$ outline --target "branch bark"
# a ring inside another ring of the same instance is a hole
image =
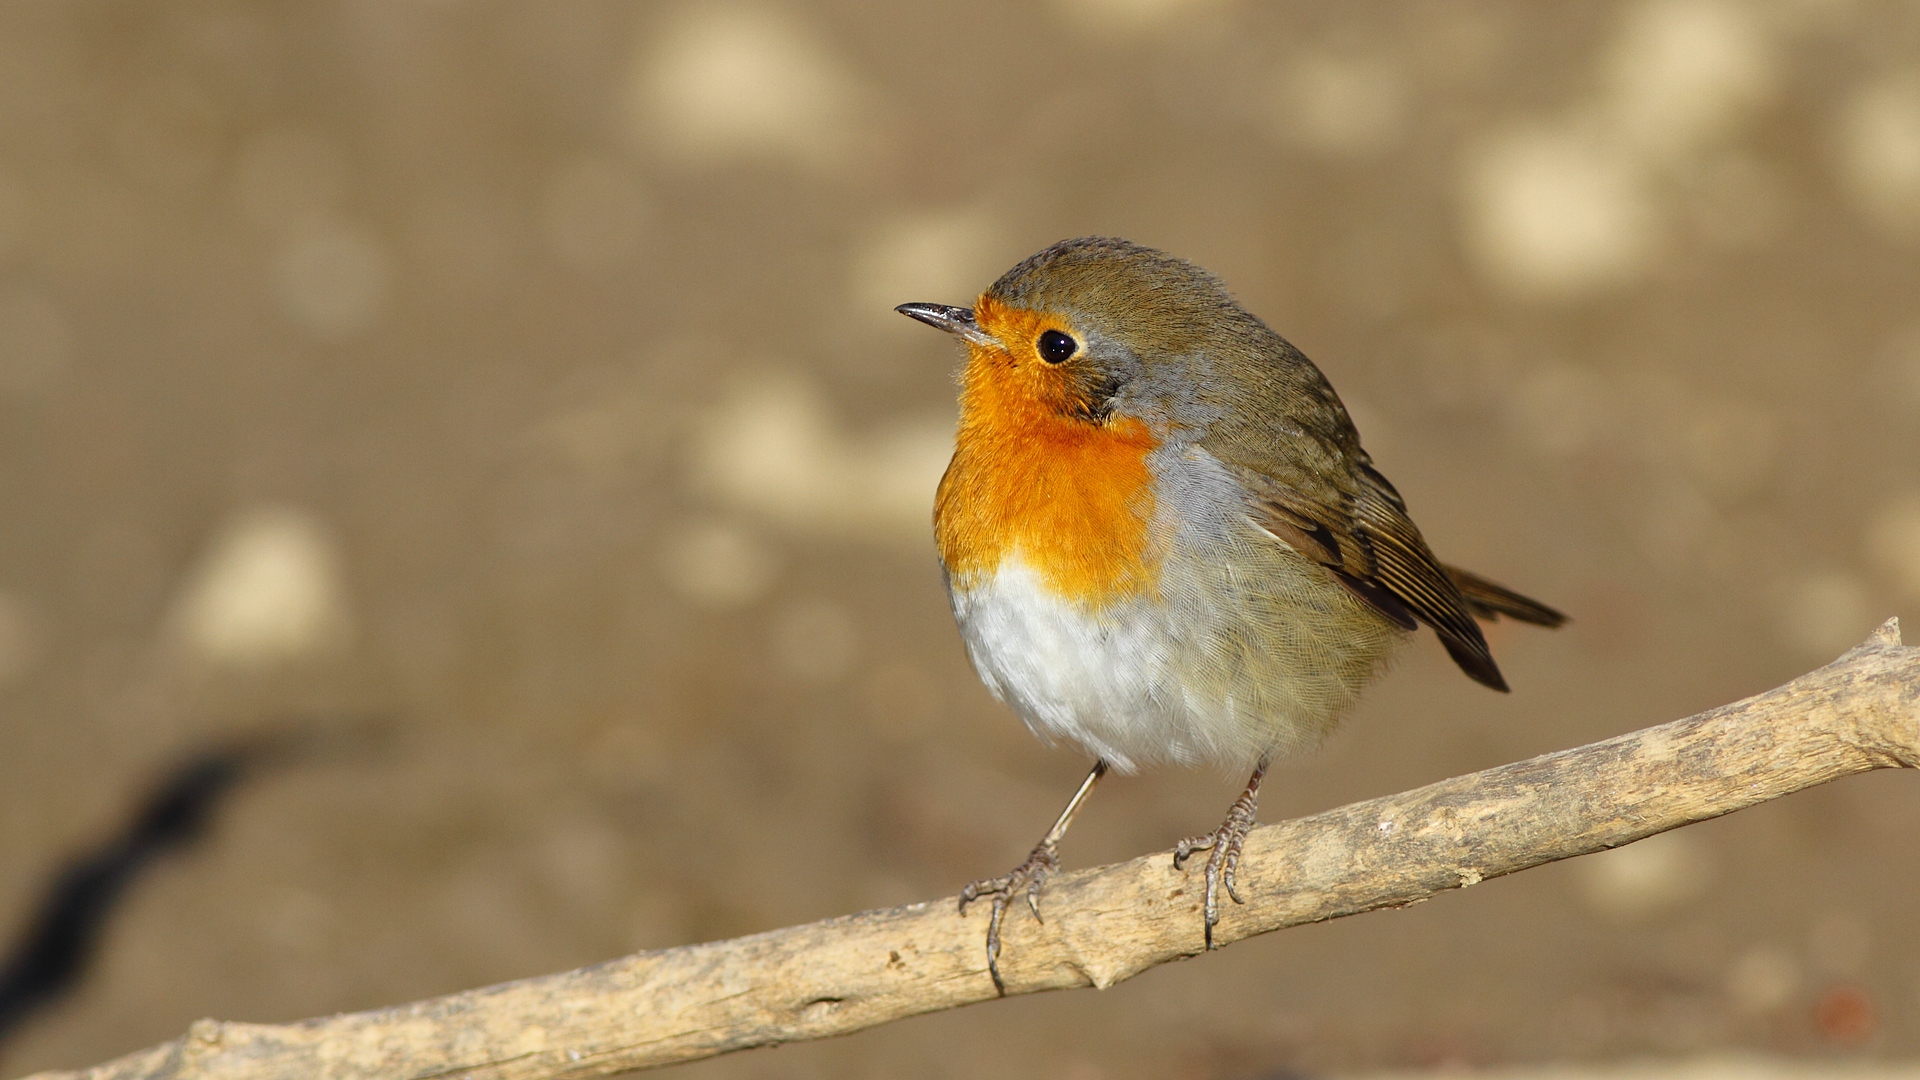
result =
[[[571,971],[384,1009],[276,1025],[200,1020],[180,1039],[80,1072],[42,1073],[33,1080],[367,1077],[579,1078],[688,1061],[752,1047],[845,1034],[906,1017],[984,1001],[996,996],[984,963],[984,916],[960,918],[949,898],[722,941],[643,953]],[[1617,846],[1858,772],[1920,765],[1920,649],[1901,646],[1896,620],[1835,662],[1766,693],[1657,727],[1255,830],[1246,845],[1239,878],[1248,905],[1228,905],[1214,936],[1221,944],[1295,925],[1410,903],[1532,866]],[[1148,968],[1202,952],[1199,871],[1175,872],[1167,852],[1054,878],[1048,885],[1044,925],[1024,916],[1008,918],[1002,968],[1009,995],[1118,983]]]

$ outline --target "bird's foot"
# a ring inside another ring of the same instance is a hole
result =
[[[1214,949],[1213,931],[1219,920],[1218,890],[1223,884],[1234,903],[1245,904],[1236,887],[1236,874],[1244,841],[1254,824],[1256,804],[1255,791],[1250,789],[1234,802],[1221,826],[1210,834],[1183,839],[1176,845],[1173,862],[1176,869],[1182,869],[1186,860],[1197,851],[1210,850],[1205,869],[1204,930],[1206,950]]]
[[[1060,867],[1055,843],[1042,841],[1023,862],[1001,877],[976,881],[966,886],[959,895],[959,913],[964,916],[967,906],[976,900],[991,896],[992,904],[986,946],[989,973],[999,994],[1005,996],[1006,988],[996,964],[1001,950],[1001,927],[1005,912],[1024,885],[1026,903],[1037,921],[1042,921],[1036,898],[1048,877]]]

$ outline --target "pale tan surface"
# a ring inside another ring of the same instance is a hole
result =
[[[1463,1071],[1457,1074],[1463,1080],[1659,1080],[1909,1080],[1920,1073],[1920,1068],[1910,1064],[1884,1064],[1858,1060],[1824,1061],[1793,1060],[1742,1054],[1729,1054],[1677,1059],[1640,1059],[1608,1064],[1580,1064],[1526,1065]],[[1416,1076],[1431,1076],[1431,1072],[1385,1072],[1354,1075],[1350,1080],[1409,1080]]]
[[[1039,991],[1112,987],[1154,966],[1211,952],[1199,929],[1202,886],[1164,852],[1055,879],[1042,920],[1017,922],[996,976],[984,964],[979,918],[964,920],[951,897],[723,941],[649,952],[570,971],[371,1012],[271,1025],[202,1020],[174,1041],[79,1072],[40,1073],[32,1080],[248,1080],[449,1075],[527,1080],[598,1076],[856,1032],[915,1016]],[[1892,621],[1834,663],[1772,691],[1661,726],[1256,830],[1246,837],[1245,905],[1231,907],[1210,938],[1214,949],[1266,932],[1389,907],[1404,907],[1547,862],[1615,848],[1839,778],[1880,768],[1920,769],[1920,649],[1902,647],[1897,622]]]
[[[80,1065],[171,1038],[200,1015],[270,1022],[380,1005],[942,894],[1022,856],[1087,764],[1039,746],[975,684],[943,606],[925,522],[952,400],[952,343],[884,309],[902,300],[960,301],[1015,259],[1067,234],[1114,231],[1200,260],[1324,367],[1439,554],[1570,611],[1567,631],[1495,636],[1510,699],[1474,687],[1423,641],[1320,756],[1270,780],[1262,816],[1272,822],[1663,721],[1776,684],[1837,653],[1890,613],[1920,620],[1918,201],[1903,156],[1920,27],[1897,3],[1332,5],[1077,0],[937,12],[909,4],[779,5],[704,24],[675,4],[49,4],[0,5],[0,923],[12,926],[50,866],[109,827],[182,744],[293,708],[388,712],[400,733],[383,759],[312,770],[242,792],[213,841],[136,892],[87,988],[8,1048],[0,1072]],[[1920,1055],[1920,924],[1912,916],[1920,794],[1904,775],[1872,775],[1632,848],[1389,913],[1288,932],[1096,994],[1050,995],[687,1068],[697,1076],[1221,1076],[1702,1051]],[[1244,778],[1167,772],[1102,785],[1064,849],[1069,867],[1127,859],[1214,824]],[[1815,1015],[1836,990],[1866,994],[1877,1019],[1863,1041],[1835,1040]],[[740,54],[769,82],[713,81]]]

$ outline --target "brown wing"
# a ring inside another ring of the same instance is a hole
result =
[[[1375,577],[1423,621],[1433,627],[1451,657],[1473,679],[1501,692],[1508,689],[1481,631],[1455,581],[1432,554],[1396,491],[1369,463],[1361,462],[1356,470],[1363,482],[1353,510],[1358,531],[1369,540],[1376,557]]]
[[[1242,465],[1235,469],[1252,494],[1256,522],[1306,556],[1329,568],[1354,594],[1405,629],[1414,629],[1417,620],[1433,627],[1452,658],[1472,679],[1502,692],[1508,689],[1474,617],[1475,605],[1469,602],[1454,578],[1432,554],[1393,487],[1363,458],[1349,460],[1355,482],[1348,491],[1327,484],[1320,499]],[[1534,604],[1544,614],[1551,610]]]

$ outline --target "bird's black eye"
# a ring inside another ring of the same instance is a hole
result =
[[[1043,360],[1050,364],[1058,364],[1073,356],[1078,347],[1077,342],[1070,336],[1058,330],[1047,330],[1038,337],[1037,347],[1039,354]]]

